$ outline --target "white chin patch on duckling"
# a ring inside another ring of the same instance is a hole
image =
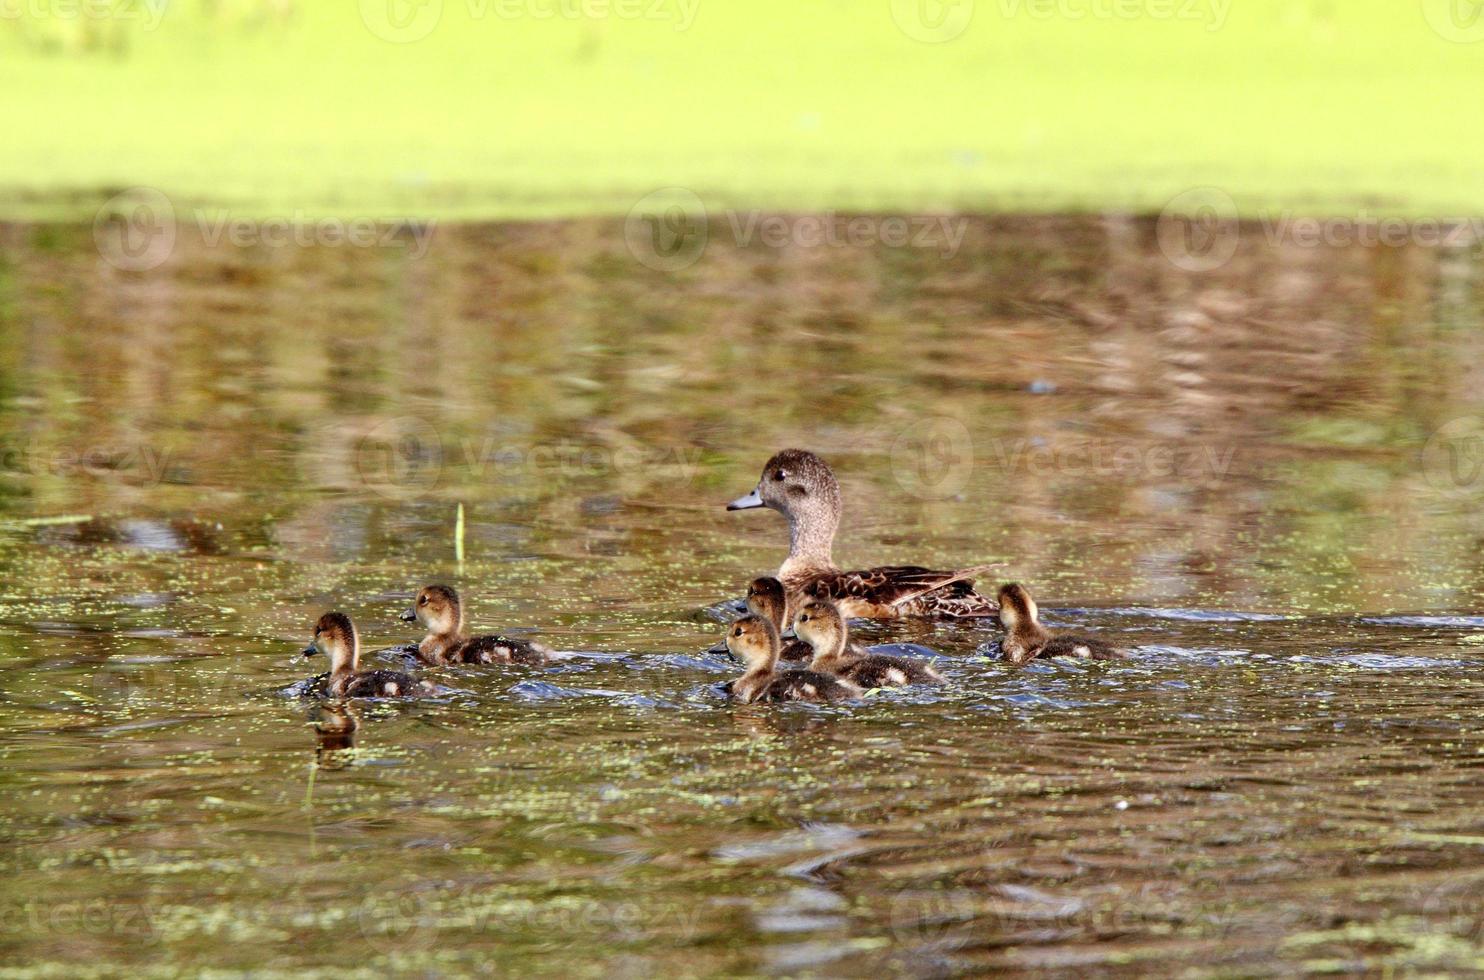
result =
[[[899,669],[895,668],[890,668],[887,673],[887,679],[891,684],[898,685],[904,685],[908,683],[908,679],[905,673]]]

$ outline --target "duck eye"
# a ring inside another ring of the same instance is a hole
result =
[[[419,599],[419,605],[426,605],[429,601],[427,596],[421,596]]]
[[[782,481],[786,479],[788,474],[785,469],[779,468],[774,474],[775,481]]]

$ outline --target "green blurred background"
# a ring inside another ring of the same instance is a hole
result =
[[[125,186],[155,186],[178,201],[228,206],[243,212],[484,218],[620,213],[654,188],[680,184],[717,206],[979,211],[1156,210],[1192,185],[1218,185],[1244,207],[1446,215],[1484,213],[1484,17],[1474,0],[910,0],[319,0],[0,0],[0,217],[90,218],[101,198]]]

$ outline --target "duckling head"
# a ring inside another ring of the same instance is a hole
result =
[[[345,613],[329,612],[320,617],[316,625],[312,642],[302,651],[304,658],[322,653],[330,658],[333,673],[354,672],[358,661],[358,635],[353,623]]]
[[[833,655],[843,650],[847,641],[847,626],[837,606],[830,602],[816,599],[805,603],[796,614],[794,622],[795,633],[815,650],[816,655]]]
[[[456,591],[451,587],[444,585],[429,585],[419,591],[411,606],[401,614],[400,619],[407,622],[416,621],[431,633],[442,635],[457,633],[462,627],[461,604]]]
[[[787,602],[786,594],[783,584],[775,577],[760,577],[752,581],[748,588],[746,602],[749,613],[767,619],[781,634],[785,621]]]
[[[779,641],[778,634],[772,623],[766,617],[754,614],[745,616],[737,620],[727,629],[726,646],[733,657],[746,664],[749,670],[770,669],[775,666],[779,653]]]
[[[999,617],[1003,626],[1007,631],[1039,625],[1038,607],[1027,589],[1019,583],[1007,583],[1001,587],[998,593],[998,600],[1000,608]]]
[[[805,450],[785,449],[772,457],[765,466],[757,486],[752,492],[728,504],[727,510],[741,510],[766,507],[781,513],[789,520],[793,553],[814,555],[827,561],[841,511],[841,497],[839,485],[830,467],[818,456]]]

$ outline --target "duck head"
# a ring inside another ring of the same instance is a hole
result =
[[[316,625],[313,637],[310,643],[302,652],[305,658],[318,654],[323,654],[329,657],[333,674],[353,673],[357,669],[359,649],[358,634],[349,616],[339,612],[329,612],[320,617]]]
[[[780,634],[784,631],[787,607],[787,597],[783,584],[775,577],[759,577],[750,583],[747,591],[746,604],[749,613],[767,619]]]
[[[999,617],[1006,631],[1013,631],[1019,629],[1033,629],[1039,626],[1038,607],[1027,589],[1019,583],[1006,583],[998,591]]]
[[[416,621],[431,633],[438,635],[450,635],[459,633],[462,627],[461,604],[456,591],[451,587],[444,585],[430,585],[421,589],[413,600],[413,604],[400,615],[400,620],[408,622]]]
[[[766,507],[781,513],[789,521],[791,540],[789,563],[830,567],[832,543],[840,519],[841,497],[839,485],[830,467],[814,453],[798,449],[786,449],[774,455],[767,463],[757,485],[752,492],[728,504],[727,510],[742,510]]]
[[[832,657],[844,652],[848,639],[848,631],[845,621],[836,605],[827,601],[815,599],[807,602],[797,612],[794,622],[794,632],[814,649],[816,657]]]
[[[771,671],[776,665],[779,653],[779,639],[777,631],[769,620],[759,615],[747,615],[735,621],[729,626],[726,638],[727,648],[733,657],[746,665],[749,671]]]

